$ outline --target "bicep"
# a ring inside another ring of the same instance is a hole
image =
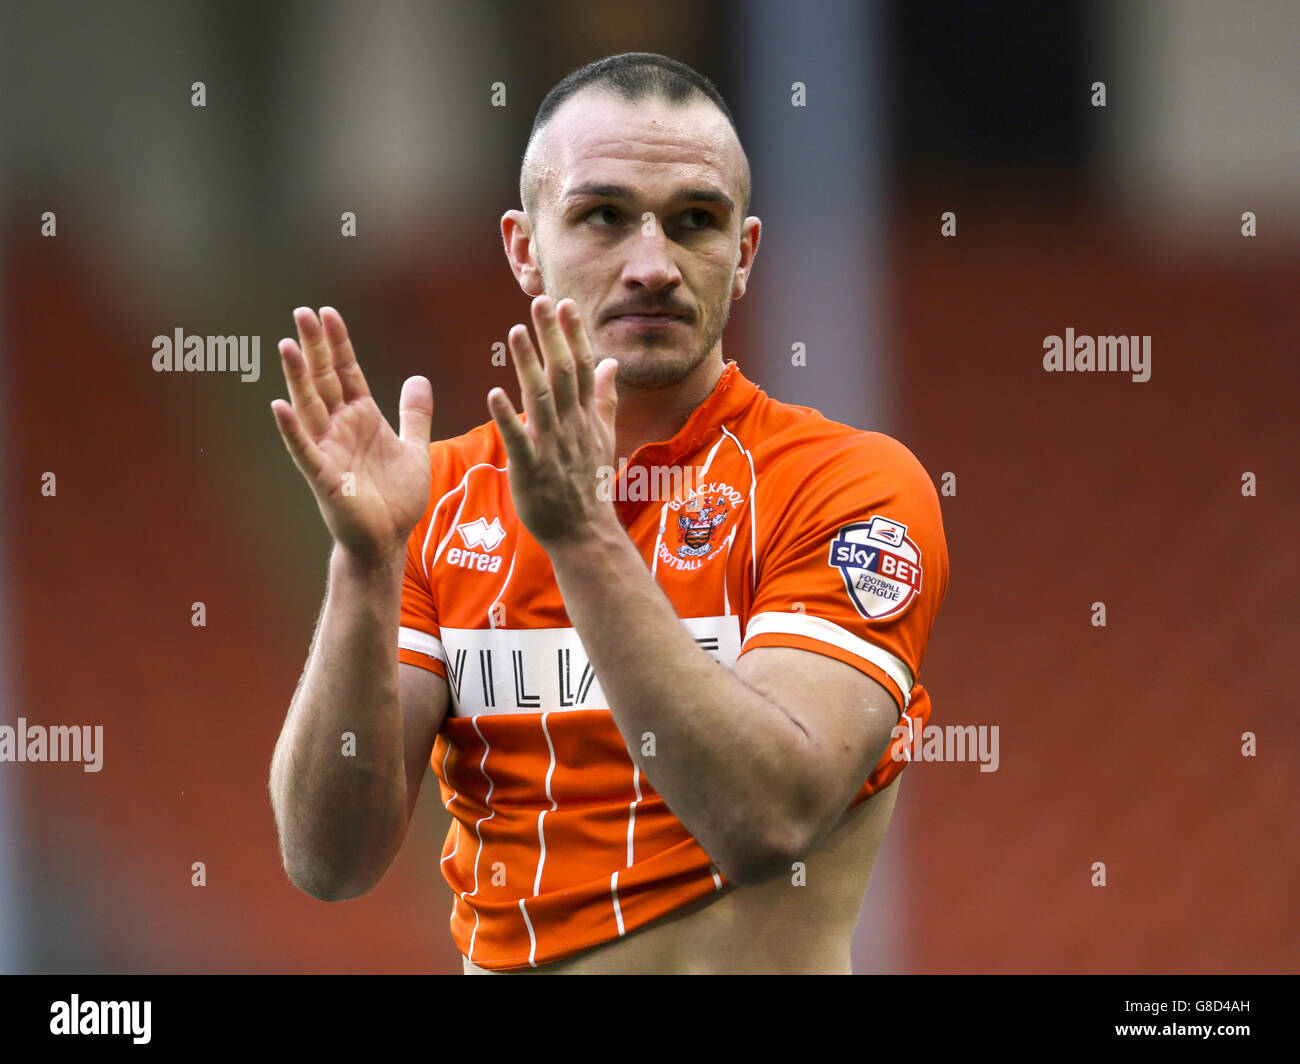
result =
[[[806,758],[799,762],[801,771],[791,780],[793,813],[806,826],[814,844],[830,830],[883,755],[899,719],[898,704],[888,690],[873,677],[846,662],[808,650],[775,646],[753,648],[738,659],[734,672],[739,679],[782,709],[806,733]]]
[[[429,763],[436,738],[445,718],[449,706],[450,696],[446,680],[438,673],[413,665],[399,662],[399,697],[403,721],[403,742],[407,789],[408,821],[413,814],[425,770]]]

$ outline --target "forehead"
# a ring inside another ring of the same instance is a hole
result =
[[[571,187],[592,182],[627,185],[647,193],[688,182],[715,185],[739,198],[744,165],[742,149],[727,119],[710,100],[695,99],[680,105],[655,97],[630,102],[590,89],[573,96],[558,109],[543,133],[542,156],[543,179],[561,199]]]

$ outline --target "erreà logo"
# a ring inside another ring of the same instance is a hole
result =
[[[920,591],[922,578],[921,551],[907,535],[907,525],[883,516],[872,516],[868,522],[843,526],[830,543],[828,564],[840,570],[848,593],[859,613],[868,620],[881,620],[895,616],[905,610]]]
[[[459,525],[455,528],[469,548],[481,547],[490,552],[496,548],[505,537],[505,533],[498,518],[494,517],[490,525],[481,517],[473,521]]]

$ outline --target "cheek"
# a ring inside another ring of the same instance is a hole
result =
[[[713,295],[714,301],[720,303],[729,300],[734,280],[734,268],[729,260],[719,259],[710,263],[704,282],[707,286],[707,290]]]
[[[703,252],[698,257],[698,273],[703,283],[710,285],[729,284],[734,271],[734,266],[738,259],[730,246],[720,246],[715,249]]]
[[[594,273],[591,257],[576,253],[571,247],[559,252],[553,249],[546,256],[543,263],[546,270],[546,280],[566,296],[577,299],[580,305],[583,301],[581,294],[592,289]]]

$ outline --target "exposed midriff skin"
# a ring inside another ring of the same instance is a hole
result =
[[[793,885],[793,871],[748,888],[731,885],[632,933],[552,963],[505,973],[487,971],[462,957],[465,974],[850,974],[850,944],[874,861],[886,832],[901,781],[900,777],[881,792],[847,812],[832,833],[805,860],[805,886]]]

